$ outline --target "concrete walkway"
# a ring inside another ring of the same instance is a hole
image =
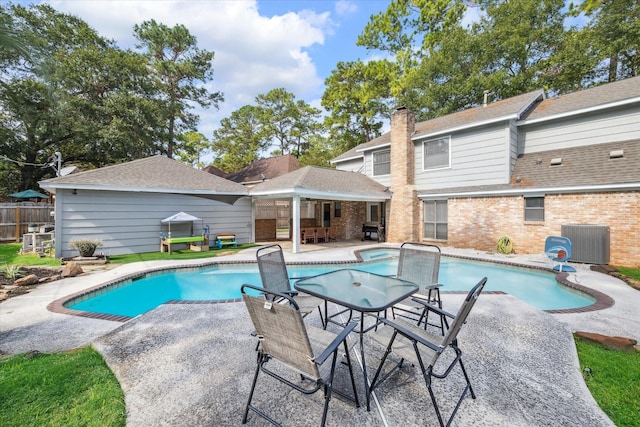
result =
[[[41,286],[29,294],[13,298],[0,304],[0,352],[17,353],[31,350],[60,351],[91,343],[101,352],[119,380],[125,393],[128,426],[174,426],[239,425],[255,366],[255,338],[249,334],[253,329],[242,303],[208,304],[167,304],[125,323],[84,318],[53,313],[46,310],[48,303],[65,295],[142,270],[177,264],[173,261],[131,264]],[[607,426],[612,424],[595,403],[583,382],[571,333],[579,330],[640,339],[640,321],[633,315],[640,299],[640,293],[615,278],[592,272],[585,266],[575,266],[579,269],[570,280],[606,293],[616,301],[614,307],[594,312],[554,315],[540,311],[508,295],[483,294],[459,336],[464,358],[478,399],[465,398],[453,425],[566,426]],[[331,402],[327,425],[403,425],[437,425],[435,415],[418,370],[406,365],[402,372],[379,389],[371,413],[335,397]],[[287,425],[318,425],[323,395],[303,396],[266,377],[260,378],[255,402]],[[301,254],[284,253],[288,262],[354,259],[354,246],[329,249],[320,245],[305,245]],[[460,386],[457,369],[446,381],[436,381],[436,391],[446,415]],[[503,258],[533,265],[546,262],[541,256],[508,257],[446,248],[442,252],[479,258]],[[371,341],[367,346],[367,367],[376,367],[383,350]],[[464,295],[447,294],[444,298],[445,309],[455,312]],[[255,259],[255,248],[220,260]],[[248,425],[266,425],[256,416],[251,414]],[[362,373],[356,379],[364,398]]]

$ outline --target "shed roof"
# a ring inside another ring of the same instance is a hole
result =
[[[313,166],[307,166],[257,185],[250,190],[250,196],[270,198],[299,196],[301,197],[334,200],[373,201],[383,201],[391,198],[391,194],[384,185],[380,184],[363,174]]]
[[[210,196],[237,196],[234,200],[249,193],[244,186],[228,180],[191,167],[178,161],[161,156],[154,156],[146,158],[46,180],[39,182],[40,187],[55,193],[55,189],[80,189],[168,193],[187,194],[216,199],[220,198]]]

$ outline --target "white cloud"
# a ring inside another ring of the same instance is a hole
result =
[[[260,16],[256,0],[228,1],[67,1],[48,2],[56,10],[78,16],[103,36],[114,40],[122,48],[134,48],[133,26],[151,18],[170,27],[181,23],[196,37],[199,48],[216,52],[213,63],[214,79],[208,86],[213,90],[223,92],[225,99],[218,112],[212,109],[203,111],[197,110],[201,118],[200,130],[208,139],[219,121],[244,105],[253,103],[256,96],[278,87],[284,87],[301,99],[317,99],[323,90],[323,79],[318,75],[316,66],[307,50],[324,43],[326,35],[331,33],[335,27],[329,12],[317,13],[309,9],[270,17]]]
[[[338,16],[342,16],[354,13],[358,10],[357,4],[351,1],[345,0],[338,0],[335,4],[335,11]]]

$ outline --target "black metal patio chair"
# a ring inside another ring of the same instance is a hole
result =
[[[455,316],[437,307],[425,303],[425,307],[441,315],[449,317],[452,321],[451,325],[444,336],[432,334],[420,326],[399,319],[391,320],[384,318],[379,319],[384,325],[371,334],[374,339],[387,347],[371,384],[370,393],[381,385],[406,360],[419,367],[421,371],[438,419],[440,426],[450,425],[462,402],[468,392],[474,400],[475,394],[462,361],[462,352],[458,346],[457,337],[460,330],[487,281],[486,276],[470,290],[464,302]],[[466,386],[457,401],[454,409],[445,424],[432,387],[432,378],[445,379],[457,364],[459,365],[466,382]],[[453,349],[455,356],[443,372],[435,372],[434,367],[447,348]],[[391,352],[400,357],[400,361],[385,373],[383,373],[384,366]]]
[[[393,317],[401,316],[415,321],[419,324],[423,323],[425,328],[430,325],[440,329],[444,336],[446,324],[446,317],[438,315],[439,323],[429,323],[429,317],[430,311],[425,309],[423,302],[443,308],[439,289],[442,285],[438,283],[441,252],[440,248],[435,245],[410,242],[406,242],[401,245],[397,271],[397,277],[417,284],[420,289],[417,293],[395,305],[392,309]]]
[[[276,297],[285,301],[284,305],[264,298],[265,288],[244,284],[241,289],[243,299],[255,327],[260,344],[256,369],[251,389],[242,420],[243,425],[247,422],[249,410],[251,410],[274,425],[281,425],[252,403],[259,373],[262,372],[305,394],[312,394],[322,388],[325,398],[321,422],[321,427],[325,424],[330,400],[333,392],[351,400],[359,407],[359,403],[347,338],[348,334],[356,327],[357,322],[353,322],[338,334],[311,326],[305,326],[296,301],[287,294],[272,292]],[[345,357],[345,363],[348,367],[353,395],[350,396],[333,387],[338,356],[342,347]],[[268,368],[267,363],[273,359],[277,360],[292,371],[300,375],[302,383],[310,381],[314,384],[310,387],[306,387],[283,376],[281,368],[277,372]],[[258,294],[258,296],[247,294],[247,288]]]

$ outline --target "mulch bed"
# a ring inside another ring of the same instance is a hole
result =
[[[0,273],[0,301],[2,301],[15,296],[26,294],[38,286],[43,283],[47,283],[51,281],[59,279],[62,268],[60,267],[22,267],[20,277],[24,277],[28,275],[33,274],[37,276],[39,280],[39,282],[33,285],[19,286],[14,286],[14,279],[7,278]]]

